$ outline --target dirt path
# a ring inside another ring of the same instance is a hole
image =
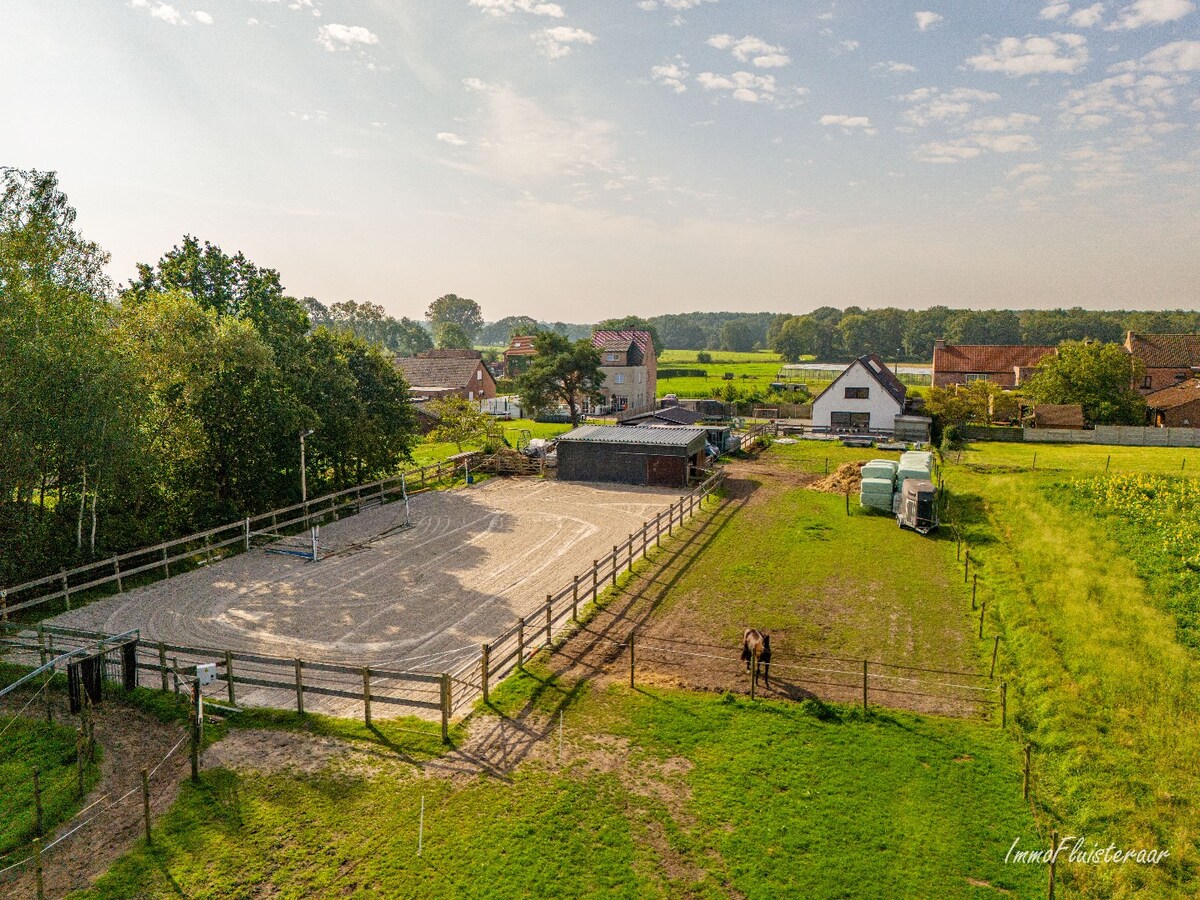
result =
[[[170,758],[162,761],[186,733],[180,726],[165,724],[146,714],[117,702],[108,702],[94,709],[95,736],[103,751],[100,780],[83,803],[83,810],[45,839],[47,844],[78,828],[43,856],[45,896],[58,898],[74,890],[88,887],[95,878],[102,874],[144,834],[141,777],[141,769],[156,770],[151,777],[151,809],[154,820],[169,809],[189,768],[186,743],[180,746]],[[31,898],[36,895],[32,867],[11,882],[0,884],[0,895],[15,898]],[[75,723],[63,698],[55,698],[54,717],[58,723]],[[39,713],[45,708],[36,703],[31,709]]]

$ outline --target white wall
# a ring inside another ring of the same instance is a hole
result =
[[[875,378],[862,362],[856,360],[838,381],[813,401],[813,428],[831,428],[831,412],[866,412],[870,414],[870,429],[892,431],[895,416],[903,412],[903,407]],[[845,388],[868,387],[869,393],[868,399],[846,399]]]

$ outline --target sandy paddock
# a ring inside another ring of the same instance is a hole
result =
[[[677,490],[569,483],[538,479],[494,478],[468,488],[421,494],[410,499],[413,527],[374,540],[403,521],[403,507],[397,503],[371,509],[320,528],[321,548],[340,552],[318,562],[256,550],[57,616],[53,624],[117,633],[138,627],[145,640],[390,669],[444,671],[477,652],[479,646],[543,604],[547,594],[558,590],[678,498]]]

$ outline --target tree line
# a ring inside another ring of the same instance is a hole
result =
[[[311,306],[286,295],[277,272],[188,234],[156,262],[138,264],[136,276],[118,290],[103,273],[108,255],[76,230],[75,214],[52,173],[4,168],[0,220],[0,583],[10,583],[299,501],[300,434],[307,431],[307,479],[311,493],[385,477],[408,458],[417,433],[405,382],[378,344],[387,345],[387,333],[370,342],[338,326],[312,328]]]

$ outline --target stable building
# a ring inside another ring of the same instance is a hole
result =
[[[1145,398],[1153,426],[1159,427],[1178,428],[1200,427],[1200,380],[1192,378],[1150,394]]]
[[[579,427],[561,436],[556,443],[558,476],[559,480],[687,488],[691,469],[704,467],[707,432],[703,428],[673,427],[658,428],[592,425]]]
[[[431,400],[455,396],[471,401],[480,401],[497,396],[496,384],[479,351],[450,349],[425,351],[413,357],[398,357],[393,361],[409,385],[410,396],[415,399]]]

